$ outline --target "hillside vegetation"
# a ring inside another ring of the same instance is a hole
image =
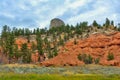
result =
[[[39,28],[32,30],[31,30],[27,28],[20,29],[22,28],[15,28],[15,27],[11,29],[10,27],[6,25],[4,26],[3,27],[0,40],[0,63],[35,63],[39,62],[43,63],[47,61],[51,60],[51,58],[59,58],[55,60],[59,61],[58,62],[62,60],[58,57],[55,57],[61,55],[61,50],[66,51],[69,51],[67,52],[68,54],[70,50],[68,50],[74,47],[67,48],[69,49],[65,48],[68,43],[74,42],[73,43],[72,45],[75,45],[77,47],[78,44],[83,44],[87,42],[88,41],[83,41],[85,42],[81,43],[81,40],[87,40],[91,34],[95,34],[98,33],[102,34],[107,35],[113,32],[119,31],[120,29],[119,27],[115,26],[114,27],[114,22],[109,20],[107,17],[106,20],[104,24],[102,25],[99,24],[95,21],[93,21],[92,25],[88,25],[88,22],[81,22],[76,24],[76,26],[70,25],[64,25],[60,27],[54,27],[49,29],[43,28],[45,29],[39,29]],[[74,55],[72,59],[72,55],[64,54],[63,53],[64,58],[72,60],[78,64],[92,64],[94,59],[95,63],[99,63],[99,56],[98,58],[93,56],[91,56],[91,54],[87,52],[88,53],[85,53],[85,58],[87,59],[83,61],[82,56],[84,56],[84,55],[79,55],[82,53],[77,53],[77,57],[77,59]],[[110,61],[114,59],[115,58],[113,52],[111,53],[110,51],[110,54],[108,56],[108,61]],[[69,64],[69,60],[67,63],[70,65],[74,65],[73,64]],[[94,43],[94,39],[91,43],[92,44]],[[63,61],[63,62],[66,66],[66,62]],[[86,46],[84,46],[80,48],[84,48]],[[52,64],[52,60],[50,63]],[[95,47],[94,44],[93,47]],[[86,55],[87,54],[89,54],[90,55]],[[69,57],[70,55],[71,57]],[[47,63],[49,63],[48,61]],[[64,47],[64,50],[63,49]]]

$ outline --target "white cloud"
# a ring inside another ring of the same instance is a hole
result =
[[[6,23],[10,21],[11,21],[10,24],[17,26],[18,24],[18,26],[22,25],[23,26],[35,25],[35,27],[41,26],[39,27],[41,28],[48,27],[50,24],[50,20],[56,17],[63,19],[66,23],[75,25],[77,22],[84,21],[88,21],[91,23],[94,19],[101,23],[101,22],[105,20],[106,16],[107,17],[118,22],[120,14],[116,12],[119,10],[117,10],[120,4],[119,5],[119,0],[110,0],[112,1],[106,0],[17,0],[15,1],[1,0],[2,1],[0,4],[4,4],[1,6],[5,8],[1,8],[0,6],[0,16],[2,16],[2,18],[7,17],[8,19],[9,20],[4,19],[1,23],[0,21],[0,25],[5,25],[2,23]],[[13,21],[10,20],[13,19]],[[16,5],[13,5],[14,4]]]
[[[39,25],[44,26],[49,26],[50,20],[56,17],[58,17],[64,15],[67,11],[72,10],[74,11],[72,12],[75,13],[77,12],[73,10],[76,10],[74,9],[78,9],[78,8],[83,6],[90,2],[91,0],[86,1],[84,0],[74,0],[72,3],[70,0],[66,0],[62,5],[58,5],[58,3],[54,8],[54,9],[49,8],[51,9],[49,13],[48,11],[49,15],[45,16],[48,17],[44,19],[44,21],[38,23]],[[42,12],[40,11],[41,9],[44,10],[44,8],[48,8],[46,7],[42,8],[39,10],[36,12]],[[40,17],[39,20],[41,17],[40,15]],[[50,6],[49,5],[49,7],[50,7]]]
[[[68,7],[72,9],[75,9],[85,5],[90,2],[92,1],[90,0],[76,0],[73,2],[69,2]]]
[[[32,6],[35,6],[43,2],[48,2],[48,0],[28,0]]]
[[[92,20],[97,20],[98,22],[103,23],[106,17],[107,18],[108,17],[110,19],[118,22],[117,19],[119,17],[118,14],[116,14],[115,10],[114,12],[114,7],[111,2],[109,3],[108,1],[107,3],[103,1],[97,0],[95,4],[94,2],[93,9],[93,10],[86,11],[83,13],[78,14],[80,15],[72,16],[71,18],[67,18],[69,19],[65,22],[70,23],[74,25],[78,22],[78,23],[82,21],[89,21],[87,22],[91,23],[94,21]]]
[[[95,18],[100,16],[101,17],[100,15],[103,14],[102,15],[106,13],[107,9],[107,8],[102,7],[97,9],[96,9],[92,11],[90,11],[77,15],[70,18],[69,18],[67,22],[70,23],[76,24],[76,22],[80,21],[78,22],[83,21],[89,20],[90,21],[92,20],[90,19],[95,19]],[[100,14],[100,13],[101,13],[102,14]]]

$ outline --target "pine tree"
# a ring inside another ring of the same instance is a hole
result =
[[[58,55],[58,51],[56,46],[55,45],[53,52],[55,57],[56,56]]]
[[[59,37],[59,45],[64,45],[64,41],[61,37],[60,35]]]
[[[19,57],[21,57],[21,55],[18,49],[18,45],[16,43],[14,46],[14,55],[17,60],[18,60]]]
[[[106,24],[105,22],[106,28],[108,28],[110,24],[110,21],[107,17],[106,20]]]
[[[23,59],[22,61],[25,63],[30,63],[31,61],[31,54],[29,50],[28,51],[27,43],[23,43],[25,44],[22,44],[21,50]]]
[[[37,48],[36,44],[33,42],[32,41],[32,46],[31,47],[32,51],[35,51]]]
[[[114,21],[112,19],[111,24],[112,25],[114,26]]]
[[[93,21],[93,26],[96,27],[98,27],[98,22],[97,24],[96,20]]]
[[[14,51],[13,50],[15,40],[14,37],[15,39],[14,34],[11,33],[9,36],[8,40],[9,52],[8,50],[9,54],[9,58],[11,59],[14,55]]]
[[[15,38],[13,33],[11,32],[9,27],[8,26],[4,26],[3,28],[1,42],[2,40],[2,45],[4,53],[9,57],[9,64],[11,60],[14,55],[13,47],[14,45],[14,38]]]
[[[40,55],[43,55],[43,48],[42,50],[43,42],[41,36],[42,35],[37,35],[36,39],[37,43],[37,48]]]

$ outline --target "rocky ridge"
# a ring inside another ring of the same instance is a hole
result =
[[[74,43],[74,40],[68,41],[65,45],[65,46],[60,49],[58,56],[55,57],[49,60],[43,62],[40,64],[47,66],[64,66],[68,65],[73,66],[82,65],[85,63],[83,62],[78,59],[78,55],[83,53],[88,54],[89,54],[94,58],[100,58],[100,60],[99,64],[103,65],[120,66],[120,32],[112,32],[114,33],[106,34],[107,35],[98,33],[90,35],[88,38],[81,40],[83,39],[79,39],[78,38],[76,46]],[[108,62],[107,58],[109,52],[114,54],[114,59],[109,61]]]

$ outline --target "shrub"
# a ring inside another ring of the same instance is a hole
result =
[[[95,64],[99,64],[100,58],[96,58],[95,60],[94,58],[94,62]]]
[[[108,62],[109,61],[114,59],[114,57],[113,53],[110,53],[109,51],[107,58]]]
[[[93,59],[91,55],[87,55],[84,61],[85,63],[86,64],[90,64],[94,62],[92,61]]]
[[[82,61],[86,64],[92,64],[93,63],[93,59],[91,55],[83,54],[79,54],[78,57],[78,59]]]
[[[79,53],[78,58],[81,62],[82,58],[81,53],[80,55]]]

